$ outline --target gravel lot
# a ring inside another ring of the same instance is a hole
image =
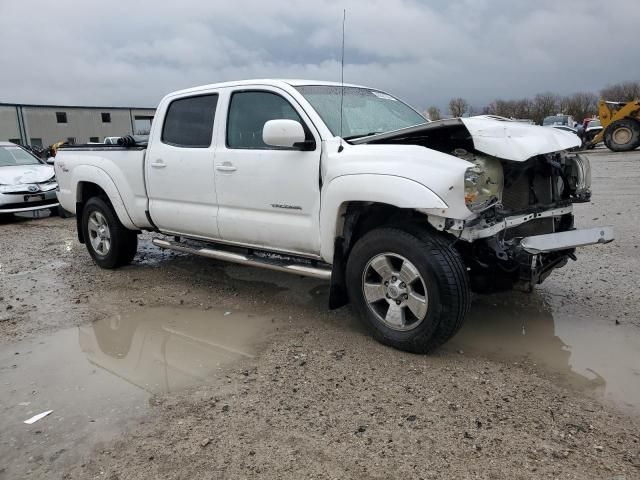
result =
[[[330,312],[326,309],[328,285],[319,281],[159,251],[144,234],[134,265],[115,271],[99,270],[75,237],[75,218],[14,218],[0,223],[0,478],[159,478],[513,478],[640,479],[640,318],[638,312],[640,246],[640,152],[617,154],[602,152],[591,155],[594,193],[592,203],[575,206],[578,226],[615,225],[616,242],[582,250],[577,261],[556,272],[531,294],[515,293],[475,298],[468,323],[451,343],[431,356],[410,355],[373,342],[347,308]],[[54,412],[30,426],[22,421],[47,409]]]

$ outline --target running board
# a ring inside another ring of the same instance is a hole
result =
[[[331,269],[297,263],[291,258],[279,255],[274,255],[274,257],[264,257],[253,254],[243,254],[209,248],[193,248],[177,242],[154,238],[151,243],[161,248],[202,256],[213,259],[285,272],[326,280],[330,280],[331,276]]]

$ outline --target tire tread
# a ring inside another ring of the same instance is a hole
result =
[[[107,197],[91,197],[85,205],[82,214],[82,226],[87,249],[94,260],[101,268],[112,269],[130,264],[134,257],[137,251],[137,232],[128,229],[121,223]],[[87,227],[88,217],[92,208],[99,210],[106,215],[112,236],[112,243],[111,250],[107,256],[103,258],[98,257],[94,252],[89,240],[89,236]]]
[[[432,328],[426,329],[421,333],[412,336],[410,340],[401,342],[386,335],[378,329],[371,328],[373,335],[381,342],[404,350],[416,353],[426,353],[438,347],[454,336],[461,327],[470,305],[470,294],[469,283],[465,265],[459,254],[452,246],[452,240],[439,233],[431,231],[421,225],[409,224],[404,224],[377,228],[363,236],[356,244],[352,252],[358,255],[358,251],[364,243],[373,242],[390,237],[403,237],[410,242],[417,243],[416,247],[428,254],[438,267],[434,273],[438,278],[439,298],[439,314],[434,316]]]

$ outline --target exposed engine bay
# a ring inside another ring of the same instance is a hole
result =
[[[493,157],[488,159],[482,154],[466,153],[467,157],[472,156],[477,157],[473,162],[483,174],[477,177],[484,187],[481,193],[482,209],[476,218],[465,223],[457,236],[464,241],[455,243],[463,255],[469,269],[472,286],[476,291],[492,291],[513,288],[517,283],[528,289],[544,280],[554,269],[565,265],[570,257],[575,259],[574,249],[534,254],[521,247],[521,240],[528,237],[573,230],[574,224],[572,204],[590,200],[588,162],[579,156],[557,153],[540,155],[521,163],[510,161],[499,161]],[[495,194],[495,186],[501,179],[504,185],[499,194]]]
[[[397,132],[370,137],[366,143],[386,143],[419,145],[458,157],[471,163],[465,175],[465,204],[474,215],[465,221],[429,216],[429,222],[434,228],[452,234],[454,244],[465,260],[473,289],[479,293],[510,289],[518,285],[528,290],[545,279],[553,269],[565,265],[569,258],[575,259],[575,247],[534,254],[522,246],[522,240],[529,237],[574,230],[572,203],[589,202],[591,178],[589,161],[581,155],[562,150],[540,153],[527,157],[528,152],[535,153],[535,149],[528,145],[506,150],[503,154],[513,158],[501,158],[499,148],[494,148],[496,155],[475,148],[477,141],[461,119],[451,119]],[[493,151],[487,135],[481,139],[488,145],[485,150]],[[517,154],[524,156],[516,159]]]

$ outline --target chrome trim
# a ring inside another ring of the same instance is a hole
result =
[[[331,279],[331,269],[307,266],[297,264],[284,260],[278,262],[271,260],[264,259],[260,257],[244,255],[239,253],[225,251],[208,248],[191,248],[175,242],[154,238],[151,242],[158,247],[202,256],[219,260],[227,261],[233,263],[258,267],[301,275],[326,280]]]
[[[0,214],[5,213],[15,213],[44,210],[57,207],[61,204],[57,203],[54,203],[32,207],[27,207],[8,209],[2,209],[0,204]]]
[[[603,244],[608,243],[614,240],[614,234],[613,227],[608,226],[585,229],[574,230],[534,236],[526,237],[521,240],[520,245],[527,253],[536,254],[564,250],[595,244]]]
[[[263,245],[238,242],[216,238],[214,238],[164,229],[160,230],[157,232],[167,236],[176,236],[188,239],[199,241],[212,243],[249,249],[253,249],[257,251],[268,251],[272,253],[295,257],[303,258],[309,260],[322,261],[322,256],[293,250],[282,249],[270,246],[267,248]]]

